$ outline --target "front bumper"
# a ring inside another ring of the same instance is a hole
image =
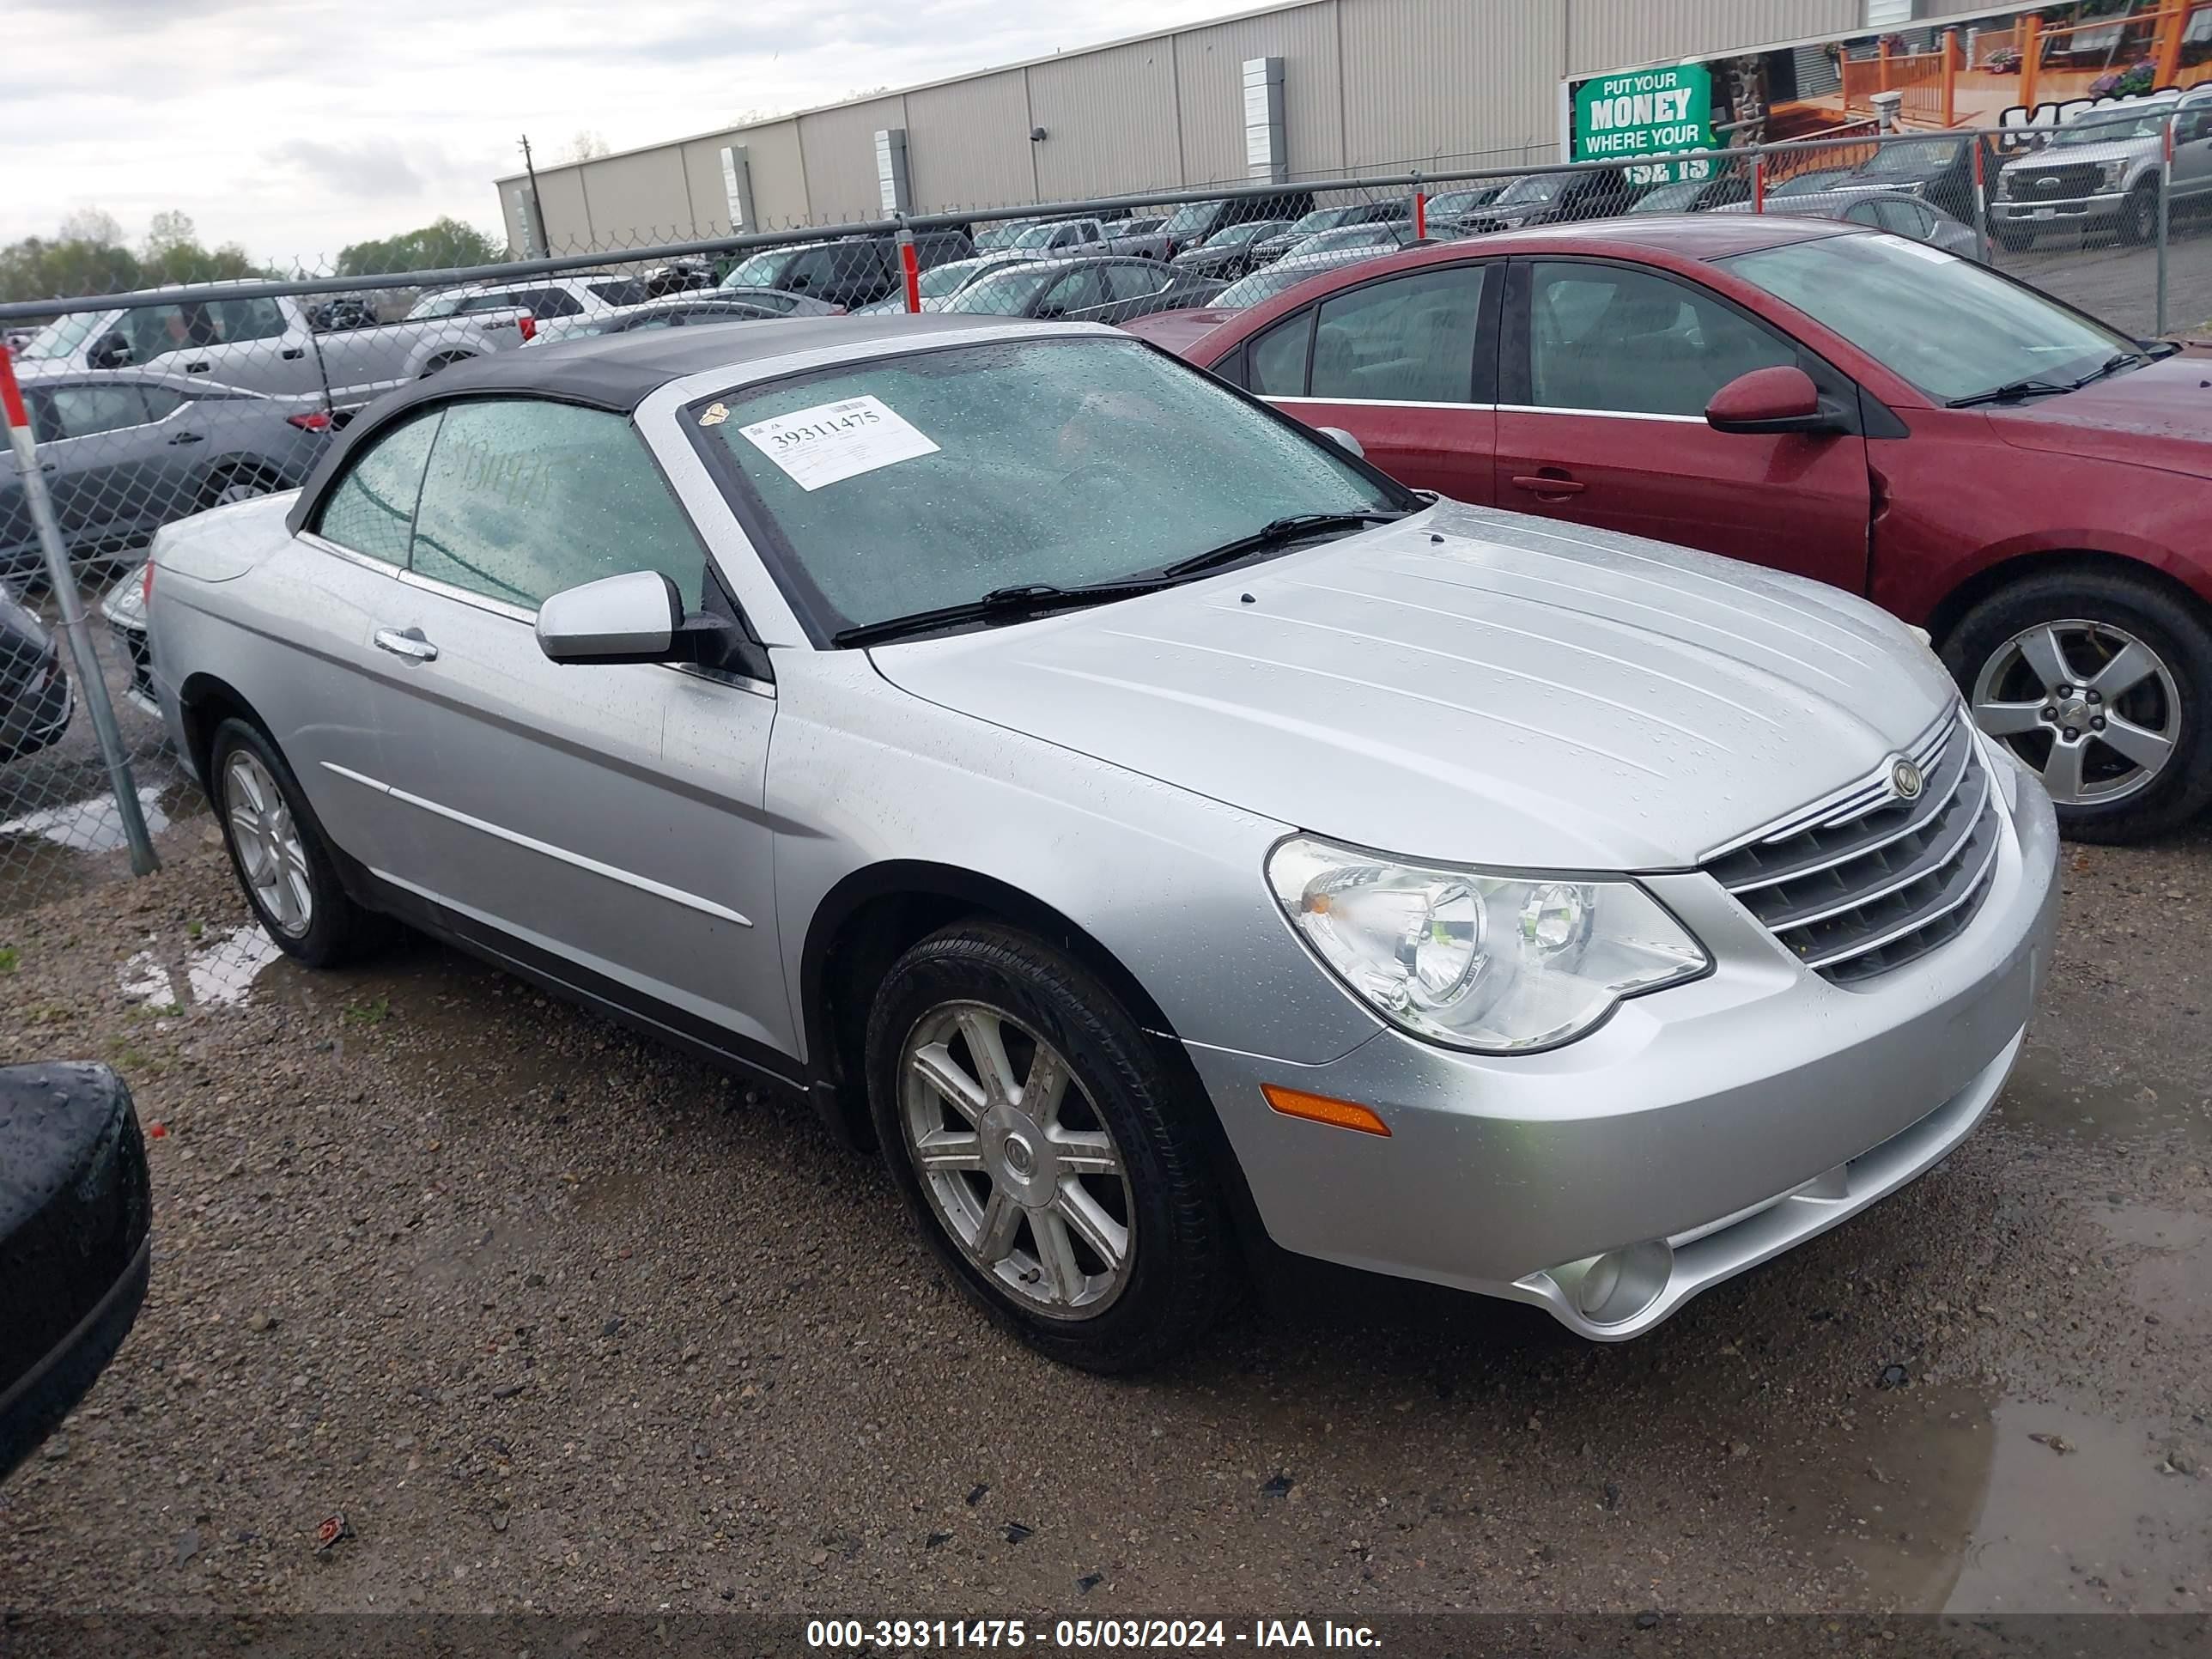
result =
[[[1979,1121],[2005,1082],[2050,960],[2057,907],[2057,825],[2041,787],[2022,780],[1986,900],[1961,934],[1915,963],[1848,990],[1809,974],[1704,872],[1646,878],[1647,884],[1706,942],[1718,966],[1704,980],[1625,1002],[1596,1032],[1554,1051],[1510,1059],[1454,1053],[1386,1030],[1334,1062],[1308,1066],[1188,1044],[1273,1241],[1295,1254],[1535,1304],[1591,1339],[1620,1340],[1651,1328],[1696,1293],[1839,1223],[1939,1162]],[[1595,1257],[1646,1244],[1664,1279],[1629,1317],[1585,1314],[1577,1285]],[[1267,1082],[1368,1105],[1389,1125],[1388,1139],[1277,1115],[1260,1091]]]
[[[1996,224],[2021,228],[2074,227],[2118,221],[2126,203],[2125,192],[2115,191],[2063,200],[2013,199],[2001,195],[1992,203],[1991,215]]]

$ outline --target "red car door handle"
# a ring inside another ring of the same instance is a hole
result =
[[[1562,472],[1546,471],[1533,475],[1516,475],[1511,480],[1514,486],[1542,497],[1565,497],[1582,493],[1587,486]]]

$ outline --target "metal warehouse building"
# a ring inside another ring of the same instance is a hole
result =
[[[508,238],[515,248],[604,248],[956,209],[1014,205],[1265,179],[1311,180],[1349,173],[1482,167],[1559,158],[1567,81],[1608,71],[2003,9],[2007,0],[1305,0],[538,171],[539,227],[528,179],[520,173],[496,181]]]

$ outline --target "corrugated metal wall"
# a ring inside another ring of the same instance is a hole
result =
[[[1244,60],[1279,56],[1285,60],[1285,148],[1293,177],[1338,171],[1343,167],[1342,106],[1338,52],[1336,0],[1225,23],[1184,30],[1174,39],[1182,177],[1193,185],[1240,179],[1247,176],[1241,74]]]
[[[1865,0],[1306,0],[1302,3],[806,114],[739,131],[710,135],[539,173],[549,232],[555,246],[617,246],[675,231],[705,235],[727,224],[719,154],[723,143],[745,143],[762,228],[874,216],[879,210],[872,135],[888,125],[908,128],[915,204],[921,211],[1126,193],[1237,179],[1245,174],[1240,66],[1249,57],[1285,58],[1286,140],[1293,177],[1430,166],[1518,152],[1557,153],[1562,77],[1863,29]],[[2005,0],[1923,0],[1928,19],[2002,9]],[[520,236],[504,179],[501,205],[511,240]]]
[[[1036,149],[1036,184],[1042,199],[1053,200],[1181,184],[1182,170],[1177,132],[1175,52],[1171,38],[1163,36],[1101,51],[1071,54],[1031,65],[1027,71],[1033,120],[1048,135]]]
[[[970,205],[1010,205],[1037,199],[1030,131],[1032,125],[1025,72],[1017,70],[908,93],[905,99],[912,187],[916,203]]]
[[[1465,155],[1558,137],[1558,76],[1565,55],[1566,5],[1560,0],[1338,0],[1342,57],[1346,165],[1354,170]]]
[[[1661,60],[1855,29],[1863,26],[1864,0],[1674,0],[1674,3],[1653,3],[1651,0],[1569,0],[1568,75],[1580,75]]]
[[[873,138],[878,129],[906,126],[903,98],[896,95],[821,110],[799,118],[799,137],[805,154],[805,197],[816,220],[833,222],[878,218],[883,215]]]

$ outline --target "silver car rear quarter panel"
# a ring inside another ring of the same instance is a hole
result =
[[[1645,878],[1716,955],[1717,971],[1700,981],[1627,1001],[1593,1035],[1548,1053],[1509,1059],[1453,1053],[1390,1030],[1332,1063],[1314,1066],[1189,1045],[1271,1237],[1287,1249],[1334,1261],[1539,1304],[1586,1335],[1616,1340],[1649,1328],[1694,1293],[1835,1224],[1936,1163],[1977,1123],[2004,1081],[2049,962],[2057,909],[2056,820],[2040,788],[2023,783],[1989,897],[1966,931],[1928,957],[1861,988],[1835,988],[1801,967],[1703,872]],[[1540,1273],[1650,1238],[1683,1241],[1668,1286],[1650,1310],[1615,1328],[1591,1327]],[[1272,1113],[1260,1091],[1270,1082],[1369,1105],[1391,1128],[1389,1139],[1339,1130]],[[1857,1158],[1832,1200],[1775,1202]],[[1693,1244],[1685,1238],[1730,1217],[1740,1219]]]

